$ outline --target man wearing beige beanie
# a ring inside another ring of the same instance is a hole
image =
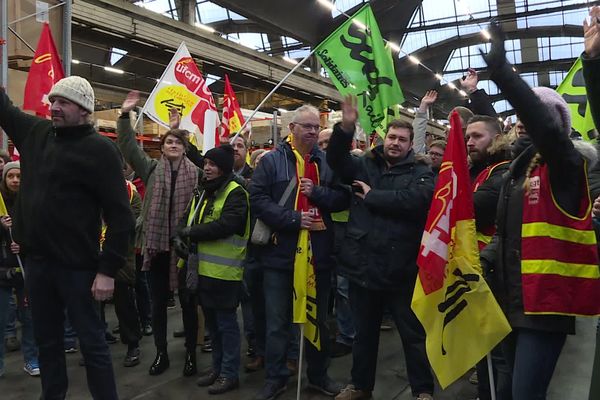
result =
[[[13,105],[4,90],[0,90],[0,125],[11,139],[20,152],[21,170],[21,186],[13,217],[13,232],[25,258],[25,280],[31,303],[35,337],[38,344],[42,386],[42,399],[65,399],[68,387],[68,383],[63,345],[63,321],[65,308],[74,327],[78,334],[87,372],[88,389],[94,399],[112,400],[118,398],[110,353],[105,340],[104,327],[96,310],[95,301],[103,301],[111,298],[114,288],[114,276],[125,261],[129,239],[135,226],[122,176],[120,155],[110,140],[98,134],[89,121],[94,109],[94,92],[88,81],[77,76],[61,79],[49,93],[51,120],[43,119],[24,113]],[[106,237],[101,253],[99,247],[101,216],[107,226]]]

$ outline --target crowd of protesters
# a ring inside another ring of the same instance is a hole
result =
[[[214,395],[239,388],[243,336],[250,360],[243,365],[247,373],[265,369],[265,381],[255,400],[272,400],[287,389],[288,379],[298,372],[300,332],[292,320],[295,258],[300,230],[309,231],[316,286],[314,322],[321,336],[319,349],[307,340],[304,347],[308,388],[340,400],[371,399],[375,384],[380,331],[389,319],[396,325],[401,338],[412,396],[419,400],[434,399],[434,379],[425,349],[425,332],[411,308],[421,238],[446,145],[445,133],[427,133],[427,110],[438,100],[435,90],[426,92],[412,124],[401,120],[390,121],[382,142],[369,148],[358,126],[356,99],[348,96],[342,106],[342,120],[331,127],[322,127],[318,109],[307,104],[296,110],[287,134],[274,150],[250,150],[243,134],[202,154],[188,141],[189,132],[179,129],[179,114],[171,113],[171,129],[161,137],[161,156],[154,160],[138,146],[129,116],[139,101],[139,93],[131,92],[122,104],[115,143],[96,133],[91,122],[95,95],[87,80],[74,76],[59,81],[50,92],[52,120],[45,120],[23,113],[0,91],[0,124],[20,152],[20,163],[0,154],[2,208],[0,222],[0,377],[4,374],[4,350],[22,349],[25,373],[41,377],[41,399],[65,399],[68,387],[65,353],[80,349],[93,399],[118,399],[109,344],[117,332],[128,349],[122,365],[133,368],[146,359],[150,375],[160,375],[173,365]],[[567,335],[575,333],[575,314],[589,305],[574,292],[583,291],[598,278],[598,258],[593,228],[600,225],[600,172],[596,147],[573,137],[569,107],[559,94],[547,88],[530,88],[506,61],[503,31],[493,22],[491,50],[484,58],[492,79],[520,118],[510,133],[504,130],[486,92],[477,88],[477,72],[469,70],[461,83],[470,101],[452,110],[460,115],[469,162],[478,241],[484,275],[513,330],[491,354],[497,399],[544,399]],[[600,127],[600,8],[594,6],[584,27],[583,74],[596,127]],[[170,360],[167,336],[167,311],[175,290],[181,304],[185,359]],[[329,358],[352,355],[348,384],[334,381],[328,374]],[[479,400],[492,399],[487,364],[483,359],[470,379],[477,384]],[[533,283],[525,272],[535,263],[540,250],[551,253],[544,267],[548,272]],[[103,302],[113,300],[119,327],[110,332],[105,322]],[[153,336],[156,353],[152,362],[139,351],[142,336]],[[197,345],[213,357],[209,370],[196,369]],[[17,318],[21,324],[21,341],[14,336]],[[336,332],[329,332],[332,309],[336,323]],[[567,270],[575,265],[588,267],[586,271]],[[558,292],[560,307],[552,301]],[[244,325],[238,326],[238,308]]]

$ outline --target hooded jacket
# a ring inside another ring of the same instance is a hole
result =
[[[263,246],[254,246],[254,255],[260,264],[265,268],[292,270],[300,231],[301,213],[295,210],[295,197],[293,192],[282,207],[278,203],[291,179],[296,179],[296,160],[290,145],[283,140],[276,148],[265,155],[254,171],[249,187],[251,211],[253,218],[259,218],[272,229],[274,240]],[[334,184],[334,176],[326,161],[324,152],[315,145],[311,153],[311,160],[317,163],[321,185],[315,185],[310,199],[313,204],[318,207],[327,229],[323,231],[313,231],[310,235],[315,267],[316,271],[331,269],[335,264],[333,257],[333,225],[329,213],[345,210],[348,206],[348,197],[343,188]]]
[[[349,217],[339,255],[340,273],[359,285],[372,290],[397,290],[409,283],[414,284],[417,271],[416,261],[434,187],[432,170],[425,162],[416,163],[414,150],[410,150],[405,159],[388,168],[383,156],[383,146],[377,146],[359,158],[351,156],[349,151],[353,134],[342,130],[340,124],[336,124],[328,146],[327,158],[329,165],[341,178],[343,183],[351,184],[353,180],[361,180],[371,187],[364,200],[353,194],[351,202]]]

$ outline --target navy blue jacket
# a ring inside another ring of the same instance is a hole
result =
[[[297,243],[300,229],[301,213],[295,210],[295,196],[293,192],[282,207],[278,203],[291,179],[296,179],[296,160],[289,144],[283,141],[275,150],[269,152],[263,157],[254,172],[249,187],[251,212],[253,217],[260,219],[273,230],[275,240],[265,246],[255,246],[255,255],[262,267],[276,269],[292,270]],[[342,188],[334,185],[334,174],[327,164],[324,153],[315,146],[311,153],[311,159],[315,161],[319,169],[320,185],[314,187],[310,200],[317,206],[327,227],[326,231],[319,231],[311,232],[311,240],[313,255],[315,262],[315,268],[319,270],[332,268],[335,264],[333,258],[333,226],[330,216],[330,212],[342,211],[348,207],[349,199],[347,192]]]

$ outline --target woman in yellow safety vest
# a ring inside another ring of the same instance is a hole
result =
[[[248,194],[236,180],[232,172],[233,164],[233,149],[228,144],[207,151],[204,162],[203,176],[199,190],[189,206],[185,226],[179,229],[178,237],[174,242],[175,249],[179,249],[183,242],[191,243],[189,256],[187,262],[197,266],[198,276],[197,287],[199,299],[212,340],[212,369],[198,380],[197,384],[202,387],[207,386],[209,394],[220,394],[239,387],[240,347],[241,341],[236,312],[240,299],[242,287],[243,265],[249,233],[249,209]]]

